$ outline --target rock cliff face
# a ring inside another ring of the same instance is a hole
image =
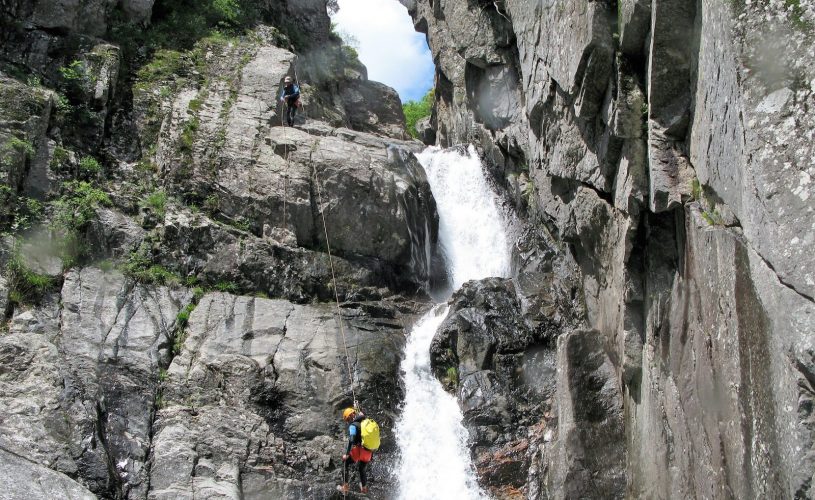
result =
[[[345,437],[337,415],[356,394],[383,427],[384,443],[372,469],[374,498],[390,498],[397,487],[390,466],[398,459],[391,430],[402,399],[398,368],[406,329],[425,306],[438,227],[434,198],[414,155],[423,144],[409,140],[396,92],[367,78],[366,68],[331,33],[325,0],[194,2],[183,0],[4,1],[0,7],[0,471],[1,498],[332,498]],[[479,146],[497,188],[523,220],[514,230],[513,277],[466,283],[457,293],[431,348],[434,373],[460,401],[480,482],[497,498],[812,498],[815,464],[815,270],[812,184],[815,8],[811,1],[627,0],[404,0],[417,29],[426,34],[437,67],[433,116],[421,126],[423,139],[446,147],[471,142]],[[304,104],[293,127],[283,128],[278,93],[287,74],[300,80]]]
[[[486,428],[470,420],[476,455],[492,445],[493,459],[477,462],[483,479],[509,453],[532,464],[497,484],[485,480],[499,496],[539,498],[674,497],[813,497],[813,395],[815,336],[813,293],[813,200],[811,196],[813,118],[808,111],[815,95],[812,46],[815,6],[810,2],[738,2],[667,0],[570,1],[482,1],[406,0],[417,30],[425,33],[437,66],[432,124],[438,144],[478,143],[494,174],[528,222],[517,257],[516,287],[531,300],[522,301],[529,326],[545,317],[559,318],[551,342],[537,341],[510,351],[517,357],[543,351],[558,373],[536,377],[544,410],[538,424],[546,431],[530,428],[524,454],[506,437],[519,428],[516,422]],[[440,363],[459,370],[458,398],[467,416],[474,403],[468,385],[473,365],[489,372],[488,407],[500,409],[518,387],[499,375],[501,340],[485,344],[483,315],[490,316],[494,302],[490,300],[459,319],[450,320],[437,339]],[[551,286],[533,291],[529,272]],[[487,328],[495,340],[505,331],[497,325]],[[569,279],[576,285],[576,301],[568,297]],[[526,338],[521,327],[513,340]],[[529,234],[549,235],[538,242]],[[511,482],[518,490],[500,489]]]
[[[330,33],[325,1],[194,3],[174,1],[46,1],[3,3],[0,63],[0,172],[3,176],[0,257],[0,402],[0,497],[147,499],[211,498],[330,498],[335,496],[345,439],[339,412],[352,403],[352,383],[361,406],[381,423],[384,444],[372,469],[372,498],[387,498],[396,488],[389,470],[396,458],[392,429],[401,399],[399,368],[406,330],[423,306],[430,277],[429,255],[437,237],[438,216],[424,172],[412,153],[423,146],[408,139],[399,98],[393,89],[367,79],[365,68]],[[304,103],[293,128],[283,126],[278,96],[287,75],[299,77]]]

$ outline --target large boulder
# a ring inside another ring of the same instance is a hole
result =
[[[519,488],[525,486],[530,463],[528,450],[536,448],[541,439],[540,428],[544,415],[550,408],[555,385],[555,358],[552,346],[558,331],[550,322],[547,327],[540,325],[533,331],[524,316],[511,279],[490,278],[466,283],[451,299],[450,311],[434,337],[431,347],[431,369],[447,388],[456,394],[464,415],[464,425],[469,430],[479,478],[485,484],[498,490],[507,486]]]
[[[379,134],[399,139],[408,139],[408,135],[405,129],[405,119],[400,99],[395,90],[383,84],[367,80],[359,80],[345,86],[341,89],[340,95],[346,110],[350,127],[355,130]]]

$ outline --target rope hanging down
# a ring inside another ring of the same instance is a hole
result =
[[[321,192],[321,188],[316,168],[314,168],[312,157],[311,161],[314,174],[314,179],[318,195],[318,202],[320,206],[320,211],[325,237],[327,251],[329,259],[336,304],[337,321],[339,326],[342,338],[352,395],[354,408],[358,409],[358,401],[355,393],[353,373],[348,352],[346,336],[344,330],[342,317],[333,262],[327,229]],[[315,142],[314,148],[315,150],[320,141]]]
[[[353,372],[348,351],[346,335],[344,330],[343,321],[338,293],[336,276],[324,212],[324,207],[322,199],[322,191],[317,171],[314,165],[314,160],[313,156],[319,145],[321,139],[317,139],[313,144],[310,156],[310,160],[317,192],[321,218],[324,231],[327,252],[330,266],[332,282],[335,298],[337,322],[339,326],[342,339],[353,403],[354,409],[359,409],[359,405],[356,396]],[[283,227],[286,228],[286,212],[287,200],[288,172],[290,160],[289,155],[289,144],[287,138],[286,128],[284,124],[285,114],[281,115],[281,125],[284,129],[285,153],[286,166],[284,173],[284,193],[283,216]],[[305,109],[305,104],[302,104],[303,116],[307,116]],[[299,86],[299,81],[295,68],[295,81]],[[285,107],[290,106],[286,102]],[[306,132],[310,136],[312,134],[307,131]]]

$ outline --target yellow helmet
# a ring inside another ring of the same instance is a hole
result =
[[[343,420],[349,420],[349,418],[355,414],[355,409],[350,407],[346,408],[343,412]]]

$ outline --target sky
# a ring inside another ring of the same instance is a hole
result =
[[[423,34],[415,31],[407,9],[396,0],[339,0],[340,9],[332,18],[339,32],[352,35],[358,42],[357,50],[361,61],[367,68],[369,79],[383,83],[395,89],[403,101],[420,99],[433,85],[434,65]]]

